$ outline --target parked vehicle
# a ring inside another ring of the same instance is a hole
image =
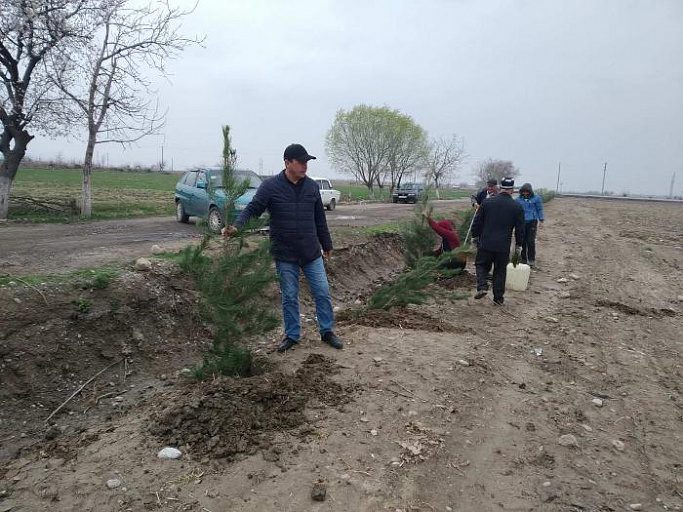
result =
[[[426,188],[423,184],[415,183],[406,183],[399,185],[401,186],[392,193],[392,203],[416,203],[423,197],[426,192]]]
[[[341,192],[332,188],[330,180],[326,178],[315,177],[311,177],[311,179],[315,180],[319,186],[321,198],[322,198],[323,204],[327,209],[331,211],[335,209],[336,205],[339,201],[341,196]]]
[[[212,233],[219,233],[225,224],[222,216],[225,205],[226,197],[223,185],[223,170],[219,168],[194,169],[185,173],[176,185],[175,195],[176,215],[178,222],[187,223],[191,215],[206,220]],[[239,214],[250,202],[262,181],[254,172],[246,170],[237,170],[234,175],[239,179],[249,179],[249,187],[246,192],[235,200],[233,214],[233,218],[228,221],[233,224]]]

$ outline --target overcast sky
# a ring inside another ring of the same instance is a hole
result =
[[[171,64],[171,82],[159,81],[159,101],[170,109],[163,136],[151,136],[124,152],[112,145],[97,146],[96,162],[108,154],[110,164],[154,164],[161,159],[161,144],[165,137],[165,159],[177,169],[218,163],[222,147],[221,124],[230,124],[241,167],[269,173],[280,171],[284,146],[300,141],[318,160],[309,164],[309,174],[336,177],[324,153],[324,139],[338,109],[349,109],[360,103],[396,108],[411,116],[433,137],[462,135],[468,155],[457,181],[470,180],[473,165],[487,158],[511,159],[522,172],[522,181],[555,189],[558,161],[562,161],[562,190],[601,190],[603,163],[608,161],[606,190],[667,194],[672,172],[677,171],[677,194],[683,189],[683,1],[679,0],[298,0],[283,2],[268,0],[201,0],[197,9],[184,23],[184,34],[206,36],[204,48],[192,48]],[[84,147],[80,142],[39,138],[30,143],[29,156],[83,159]]]

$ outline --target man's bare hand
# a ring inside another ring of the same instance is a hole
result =
[[[324,250],[323,253],[325,259],[329,259],[330,258],[332,254],[332,250]]]
[[[228,226],[223,227],[220,233],[224,236],[223,237],[227,239],[234,235],[238,231],[236,227],[231,225],[226,225]]]

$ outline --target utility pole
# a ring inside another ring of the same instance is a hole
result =
[[[602,188],[601,195],[604,195],[605,189],[606,170],[607,166],[607,162],[605,160],[603,172]]]
[[[675,171],[674,171],[672,175],[669,192],[669,198],[673,198],[674,192],[674,187],[676,174]]]
[[[261,158],[259,158],[259,176],[262,176],[263,174],[263,159]]]
[[[560,183],[561,167],[561,162],[562,161],[558,162],[557,185],[556,183],[556,194],[560,193],[559,192]]]
[[[162,140],[161,149],[161,157],[160,170],[163,171],[165,166],[164,161],[164,151],[165,139],[165,135],[164,135]]]

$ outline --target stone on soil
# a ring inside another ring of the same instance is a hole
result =
[[[558,442],[561,446],[574,447],[578,447],[578,442],[575,436],[571,434],[566,434],[559,437]]]
[[[182,455],[181,451],[175,448],[171,447],[166,447],[160,450],[158,454],[158,458],[163,459],[179,459]]]

